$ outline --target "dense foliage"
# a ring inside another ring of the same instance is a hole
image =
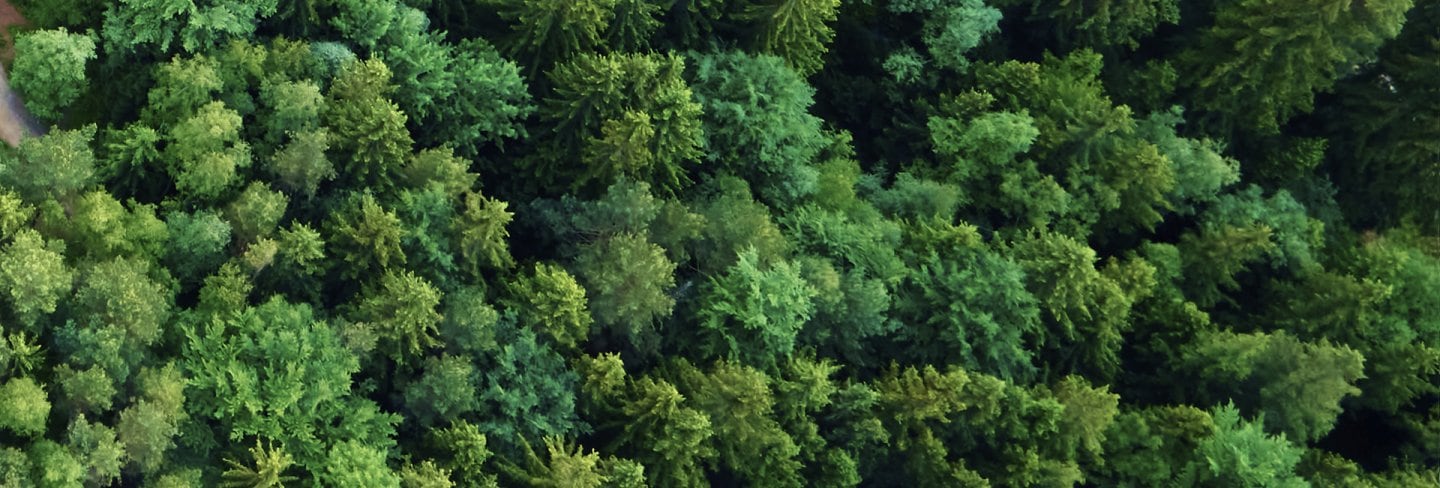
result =
[[[12,86],[46,131],[0,150],[0,486],[640,487],[645,486],[1440,486],[1440,127],[1440,4],[1398,0],[17,0],[32,24],[16,33]]]

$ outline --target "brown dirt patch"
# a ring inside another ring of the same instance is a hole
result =
[[[8,63],[14,59],[13,38],[13,32],[16,28],[28,25],[28,21],[9,0],[0,0],[0,61]]]

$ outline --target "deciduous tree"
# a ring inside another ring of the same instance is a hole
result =
[[[59,120],[67,108],[89,89],[89,80],[86,73],[86,63],[96,58],[96,43],[91,36],[70,32],[63,27],[55,30],[42,30],[20,36],[15,42],[16,57],[11,69],[11,78],[14,89],[25,97],[27,108],[38,117],[48,120]]]

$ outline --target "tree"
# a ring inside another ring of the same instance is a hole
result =
[[[148,91],[147,100],[141,118],[145,126],[154,127],[163,131],[214,100],[224,85],[217,60],[203,55],[198,55],[191,57],[176,57],[167,63],[155,67],[155,85]]]
[[[634,381],[632,394],[624,400],[622,410],[629,421],[616,443],[627,445],[637,461],[644,465],[654,482],[687,487],[707,485],[702,463],[707,463],[718,454],[709,439],[714,435],[709,416],[686,404],[686,399],[672,383],[647,377]]]
[[[443,313],[443,320],[440,326],[441,336],[448,351],[471,356],[479,355],[496,347],[495,330],[502,318],[501,314],[487,302],[486,291],[483,287],[473,286],[466,286],[447,293]],[[507,315],[504,319],[508,320],[512,317]]]
[[[15,42],[16,57],[11,70],[11,80],[14,87],[27,101],[27,108],[38,117],[49,120],[59,120],[67,108],[89,89],[89,83],[86,73],[86,63],[96,58],[96,44],[91,36],[71,33],[62,27],[54,30],[40,30],[19,37]]]
[[[999,30],[998,22],[1002,12],[980,0],[905,0],[889,3],[886,9],[895,14],[923,14],[923,22],[919,37],[938,67],[964,72],[968,67],[970,61],[963,56]],[[886,60],[886,70],[896,73],[892,67],[907,59],[923,64],[926,60],[909,46],[902,46]],[[918,73],[898,77],[902,79],[914,79],[920,77]],[[912,31],[903,34],[913,35]]]
[[[1059,421],[1056,443],[1051,444],[1060,459],[1074,459],[1095,466],[1104,466],[1104,445],[1108,430],[1117,415],[1120,396],[1109,391],[1109,387],[1104,385],[1096,387],[1082,377],[1067,376],[1049,389],[1056,399],[1065,406]]]
[[[1026,273],[1020,265],[984,248],[958,249],[943,256],[936,253],[917,265],[898,294],[897,312],[908,324],[900,332],[917,356],[931,363],[961,365],[967,369],[1014,381],[1023,381],[1034,375],[1035,367],[1029,345],[1041,331],[1039,300],[1026,289]]]
[[[676,385],[696,409],[709,417],[714,434],[713,440],[719,461],[744,479],[753,483],[771,486],[801,486],[799,448],[774,417],[775,399],[769,386],[770,378],[759,370],[729,361],[719,361],[708,371],[702,371],[682,361],[675,367]]]
[[[512,36],[506,45],[507,54],[523,61],[532,73],[552,63],[563,61],[579,54],[596,51],[602,45],[603,37],[612,18],[617,0],[506,0],[500,4],[502,16],[511,22]]]
[[[171,165],[169,169],[177,189],[188,198],[203,201],[212,201],[218,199],[240,182],[239,171],[250,166],[252,161],[250,147],[241,137],[242,117],[222,102],[214,101],[199,108],[194,115],[183,119],[168,133],[172,144],[167,146],[166,155]]]
[[[572,436],[585,427],[584,421],[578,418],[576,410],[576,394],[579,378],[566,364],[563,358],[540,340],[534,332],[508,317],[495,327],[495,339],[500,346],[484,352],[480,369],[480,400],[482,404],[479,427],[503,446],[515,449],[522,439],[550,436]]]
[[[872,386],[877,394],[876,412],[893,442],[897,453],[905,457],[904,467],[911,480],[922,483],[966,484],[975,485],[987,484],[983,477],[960,461],[947,459],[950,455],[944,443],[938,437],[937,424],[947,424],[958,413],[971,408],[988,410],[994,406],[994,398],[977,398],[975,404],[966,401],[967,397],[976,393],[993,397],[995,390],[1003,389],[1003,384],[992,378],[982,377],[973,379],[962,370],[952,369],[943,374],[928,364],[923,369],[909,368],[901,370],[893,366]]]
[[[453,472],[462,486],[497,486],[495,476],[484,471],[484,464],[491,458],[492,453],[487,446],[487,438],[474,424],[461,420],[446,428],[432,431],[429,435],[430,441],[449,456],[443,464]]]
[[[422,425],[430,426],[438,423],[442,420],[458,418],[477,411],[481,406],[477,389],[479,373],[466,357],[446,354],[438,358],[430,357],[426,358],[422,367],[423,373],[417,380],[409,384],[404,391],[405,404]]]
[[[1217,141],[1208,139],[1190,139],[1178,136],[1178,125],[1184,122],[1182,109],[1177,106],[1166,112],[1157,112],[1140,121],[1137,127],[1137,134],[1156,145],[1160,153],[1170,161],[1175,179],[1175,185],[1168,198],[1171,207],[1181,214],[1192,214],[1197,205],[1210,202],[1220,195],[1223,189],[1240,181],[1240,162],[1222,155],[1222,147]]]
[[[258,113],[262,115],[264,131],[263,138],[264,144],[258,145],[260,154],[270,155],[286,141],[297,139],[301,133],[315,133],[320,127],[322,114],[325,108],[325,99],[320,87],[312,81],[279,81],[267,79],[260,83]]]
[[[753,247],[740,252],[737,263],[725,274],[711,279],[700,299],[700,310],[696,313],[704,339],[702,347],[708,356],[725,358],[764,369],[773,369],[793,352],[797,335],[813,314],[816,291],[801,276],[797,267],[782,260],[763,267]]]
[[[450,232],[455,225],[456,213],[454,199],[447,196],[438,185],[429,185],[425,190],[402,190],[395,206],[396,213],[406,231],[401,240],[402,250],[406,256],[408,264],[420,270],[425,278],[441,288],[450,288],[452,282],[458,274],[457,258]]]
[[[896,329],[899,324],[890,317],[895,296],[886,281],[872,277],[864,270],[851,269],[842,273],[825,260],[801,258],[799,262],[807,282],[816,292],[814,297],[815,313],[808,326],[801,329],[797,341],[800,348],[814,348],[820,356],[844,359],[847,364],[868,365],[875,356],[873,346],[882,337]]]
[[[335,9],[334,14],[325,19],[329,25],[339,32],[344,39],[366,49],[372,49],[393,25],[397,12],[401,6],[399,2],[387,0],[377,1],[337,0],[329,3]]]
[[[703,219],[704,224],[694,245],[694,261],[703,271],[719,274],[735,264],[741,252],[751,248],[755,251],[760,262],[767,263],[787,255],[793,247],[776,221],[770,208],[754,200],[747,185],[736,177],[718,179],[714,184],[716,188],[712,196],[695,203],[696,210]]]
[[[324,240],[320,233],[304,223],[293,223],[288,228],[282,229],[278,232],[279,253],[277,257],[277,269],[282,276],[300,280],[302,282],[292,284],[303,285],[315,277],[322,274],[327,265]],[[305,286],[297,286],[297,290],[306,290]]]
[[[667,193],[678,191],[690,182],[686,166],[699,158],[702,141],[701,105],[692,99],[692,93],[682,77],[685,67],[683,59],[675,54],[585,54],[557,66],[548,74],[556,93],[542,102],[540,116],[551,129],[544,148],[531,163],[536,176],[547,182],[570,183],[577,188],[594,182],[606,186],[626,178],[651,184],[654,188]],[[584,167],[568,167],[574,154],[580,154]]]
[[[476,157],[487,143],[503,144],[506,139],[520,138],[527,134],[522,122],[535,110],[519,65],[503,58],[493,46],[481,39],[466,40],[456,44],[445,43],[441,33],[426,31],[424,22],[407,22],[403,28],[393,29],[387,36],[393,38],[381,54],[386,63],[394,72],[394,79],[399,88],[395,93],[395,101],[409,118],[414,133],[420,145],[431,147],[444,145],[454,148],[467,157]]]
[[[1095,48],[1114,46],[1138,48],[1141,40],[1149,36],[1160,24],[1176,24],[1180,19],[1180,6],[1176,0],[1103,0],[1088,2],[1074,2],[1043,0],[1009,0],[1013,4],[1030,4],[1031,19],[1044,19],[1051,22],[1056,35],[1063,43]]]
[[[253,182],[241,192],[239,196],[225,207],[224,214],[234,232],[235,239],[244,246],[255,244],[257,239],[271,236],[277,228],[290,200],[283,193],[271,190],[268,185],[260,182]]]
[[[1258,422],[1249,422],[1242,419],[1239,411],[1233,406],[1221,406],[1212,411],[1215,428],[1214,435],[1202,441],[1197,449],[1197,457],[1182,472],[1180,479],[1195,483],[1245,487],[1304,487],[1310,484],[1295,475],[1294,468],[1301,458],[1303,448],[1293,445],[1284,438],[1265,434],[1261,429]]]
[[[118,258],[94,264],[80,276],[74,298],[71,302],[71,319],[60,331],[59,349],[68,353],[71,364],[81,367],[98,367],[104,369],[108,376],[119,382],[127,381],[133,371],[141,369],[153,344],[160,340],[164,325],[169,321],[172,311],[173,291],[151,278],[151,262],[125,258]]]
[[[166,452],[175,446],[175,440],[180,431],[180,424],[188,418],[185,406],[186,379],[173,364],[166,364],[162,369],[144,369],[139,375],[140,393],[132,404],[120,412],[116,430],[118,439],[124,446],[128,464],[147,474],[153,474],[166,463]]]
[[[91,25],[98,25],[103,18],[103,14],[106,6],[105,2],[98,0],[59,0],[52,2],[36,0],[20,0],[15,3],[25,12],[25,16],[37,25],[50,26],[63,26],[73,28]]]
[[[401,486],[409,488],[452,488],[456,484],[451,480],[453,471],[438,466],[434,461],[426,460],[416,464],[406,464],[399,473],[401,480]]]
[[[1150,229],[1163,219],[1161,212],[1168,210],[1166,196],[1175,185],[1172,165],[1153,144],[1136,136],[1137,124],[1128,106],[1114,104],[1100,79],[1103,63],[1101,54],[1082,49],[1060,58],[1047,54],[1039,64],[1014,61],[976,66],[975,74],[985,93],[955,97],[953,111],[986,110],[993,104],[1000,110],[1028,117],[1036,132],[1028,153],[1035,161],[1036,175],[1025,166],[1014,176],[1006,176],[999,185],[1002,191],[1033,209],[1029,214],[1053,214],[1062,218],[1057,222],[1067,234],[1086,235],[1085,229],[1113,230]],[[1020,134],[1008,134],[1003,125],[991,124],[980,125],[978,116],[971,136],[979,136],[978,140],[1004,142],[1007,150]],[[966,142],[964,138],[950,139],[949,145]]]
[[[1426,170],[1434,165],[1440,150],[1434,145],[1433,116],[1440,93],[1434,74],[1440,67],[1440,45],[1436,44],[1435,28],[1440,19],[1440,12],[1424,3],[1411,10],[1400,34],[1381,49],[1376,63],[1362,67],[1354,76],[1340,82],[1337,88],[1338,106],[1325,114],[1328,135],[1337,154],[1329,160],[1337,182],[1355,182],[1340,186],[1339,191],[1347,211],[1368,220],[1397,223],[1411,220],[1429,230],[1440,228],[1440,216],[1433,212],[1434,194],[1426,190],[1437,184],[1436,173]]]
[[[1237,289],[1241,286],[1236,279],[1238,274],[1266,261],[1271,267],[1299,271],[1316,268],[1317,253],[1323,246],[1323,224],[1309,216],[1305,208],[1286,191],[1282,190],[1269,197],[1263,197],[1259,186],[1251,186],[1244,190],[1222,196],[1202,215],[1199,228],[1182,236],[1179,245],[1184,266],[1183,287],[1187,296],[1202,306],[1210,306],[1226,298],[1224,291]]]
[[[77,455],[81,465],[85,467],[85,482],[94,486],[104,486],[118,481],[123,466],[124,454],[123,446],[119,443],[114,430],[102,424],[89,422],[82,414],[71,422],[66,435],[66,447]]]
[[[119,330],[135,346],[142,347],[151,344],[160,337],[163,325],[168,321],[171,313],[171,291],[149,276],[151,264],[143,261],[121,258],[93,265],[80,279],[72,305],[74,317],[91,328],[113,328]]]
[[[455,198],[475,188],[479,175],[470,171],[471,161],[458,156],[448,147],[421,150],[410,158],[400,172],[402,187],[411,191],[436,190],[448,197]]]
[[[0,249],[0,288],[5,289],[13,310],[25,323],[33,323],[43,315],[54,312],[60,299],[69,293],[75,276],[74,272],[65,262],[63,241],[47,241],[33,230],[25,229],[16,234],[13,240]]]
[[[315,196],[321,184],[338,176],[332,163],[325,154],[331,147],[331,134],[327,131],[322,129],[293,133],[290,139],[268,162],[266,169],[275,176],[277,186],[284,190],[307,199]]]
[[[1130,311],[1133,300],[1119,284],[1094,266],[1097,260],[1094,249],[1065,235],[1036,233],[1014,242],[1008,252],[1027,274],[1027,288],[1040,300],[1047,328],[1042,334],[1042,342],[1057,356],[1045,361],[1062,371],[1089,371],[1108,376],[1114,374],[1119,366],[1119,349],[1123,340],[1123,333],[1130,327]]]
[[[1305,343],[1282,331],[1271,334],[1237,334],[1230,332],[1218,332],[1205,337],[1184,355],[1184,363],[1197,374],[1208,390],[1207,398],[1218,400],[1229,396],[1245,410],[1264,414],[1266,430],[1285,434],[1287,438],[1302,442],[1318,439],[1328,433],[1342,411],[1341,399],[1361,393],[1353,384],[1362,376],[1364,357],[1348,347],[1331,345],[1328,341]]]
[[[31,482],[32,467],[26,453],[18,448],[12,447],[0,448],[0,482],[4,482],[8,486],[24,486]]]
[[[484,142],[502,143],[504,139],[518,139],[527,136],[523,123],[535,110],[528,88],[518,66],[512,61],[502,58],[494,47],[480,39],[462,41],[453,48],[453,63],[451,67],[457,81],[452,96],[443,98],[437,108],[434,125],[438,127],[436,140],[444,140],[469,158],[479,155],[480,144]]]
[[[47,420],[51,409],[51,404],[42,385],[27,376],[6,380],[0,387],[0,427],[20,436],[33,438],[41,436],[45,433]]]
[[[226,463],[231,467],[221,474],[221,486],[229,488],[249,488],[278,487],[289,481],[294,481],[295,477],[282,474],[295,463],[293,458],[281,448],[276,448],[272,446],[262,446],[257,438],[255,446],[249,449],[254,467],[226,458]]]
[[[478,277],[482,269],[506,269],[512,265],[513,259],[510,254],[508,241],[509,237],[508,225],[515,215],[508,210],[508,203],[485,196],[477,192],[466,192],[462,194],[463,208],[452,223],[451,231],[464,268],[471,276]]]
[[[585,289],[565,269],[546,263],[537,263],[532,274],[519,277],[514,284],[512,293],[514,297],[511,307],[516,310],[522,322],[535,328],[546,336],[563,351],[573,351],[587,341],[593,320],[587,308]]]
[[[21,230],[29,225],[36,213],[35,207],[27,204],[14,192],[9,190],[0,190],[0,240],[11,239]]]
[[[254,437],[280,442],[301,467],[314,471],[324,469],[328,451],[325,447],[348,439],[379,446],[389,438],[398,419],[380,412],[377,405],[354,394],[352,376],[361,369],[356,356],[342,344],[340,334],[330,325],[317,320],[310,306],[290,304],[275,296],[261,304],[186,327],[180,366],[189,378],[185,405],[191,415],[214,422],[216,439],[234,442]]]
[[[397,89],[392,83],[392,73],[383,61],[375,58],[363,61],[354,61],[344,64],[330,87],[324,121],[331,134],[332,151],[337,154],[340,172],[348,185],[386,191],[393,185],[393,173],[406,161],[414,141],[406,128],[407,116],[389,97]]]
[[[38,488],[55,488],[70,487],[82,484],[86,475],[85,468],[71,451],[64,446],[48,439],[42,439],[32,444],[29,449],[30,464],[34,467],[31,479]]]
[[[110,6],[106,11],[102,36],[105,42],[106,51],[123,56],[138,54],[163,55],[182,50],[191,53],[206,52],[228,40],[248,37],[253,34],[259,21],[276,13],[278,0],[245,1],[241,0],[121,0],[119,4]]]
[[[342,275],[353,278],[360,277],[375,271],[382,271],[393,265],[405,264],[406,257],[401,248],[401,239],[406,234],[398,217],[392,212],[382,207],[370,192],[351,196],[346,205],[327,222],[327,242],[333,252],[344,266],[341,271]]]
[[[355,307],[353,318],[358,322],[375,328],[380,340],[379,347],[395,362],[404,364],[419,356],[428,348],[438,344],[436,337],[437,327],[442,317],[435,309],[441,301],[443,294],[427,281],[408,271],[388,272],[374,284],[366,288]]]
[[[67,202],[94,183],[96,174],[96,159],[90,145],[96,133],[94,124],[75,130],[59,130],[43,136],[27,138],[21,142],[18,157],[0,162],[0,183],[16,190],[26,201],[38,203],[46,198],[54,198]]]
[[[599,454],[593,451],[586,453],[583,446],[565,441],[559,437],[547,436],[544,440],[544,458],[537,454],[527,441],[522,442],[523,465],[517,465],[506,462],[500,464],[501,469],[511,477],[528,486],[563,486],[569,488],[598,488],[606,485],[607,477],[602,474]]]
[[[56,375],[55,383],[59,386],[57,405],[68,411],[92,414],[101,413],[110,410],[118,393],[113,381],[102,367],[90,367],[77,371],[66,364],[55,367]]]
[[[796,72],[787,67],[782,59],[768,55],[752,55],[731,51],[697,56],[693,67],[687,74],[696,101],[701,105],[705,130],[704,161],[719,169],[729,170],[747,179],[767,199],[789,199],[814,192],[814,173],[808,166],[826,143],[820,129],[821,120],[808,112],[815,92]]]
[[[1412,0],[1390,0],[1360,3],[1332,0],[1309,0],[1305,2],[1283,3],[1270,0],[1247,0],[1221,5],[1215,12],[1215,24],[1197,34],[1190,48],[1180,54],[1179,61],[1188,76],[1183,77],[1197,106],[1210,112],[1223,128],[1240,128],[1265,134],[1274,133],[1292,116],[1312,111],[1315,93],[1330,91],[1335,80],[1355,66],[1368,62],[1382,43],[1398,35]]]
[[[117,257],[130,257],[151,260],[164,256],[169,230],[165,223],[156,216],[156,207],[131,200],[123,203],[104,190],[94,190],[78,196],[68,216],[59,206],[43,207],[37,227],[53,234],[65,237],[69,254],[99,261]]]
[[[657,322],[669,316],[675,303],[669,293],[675,286],[674,272],[676,267],[666,256],[663,249],[635,234],[621,234],[584,245],[574,263],[577,276],[589,292],[591,309],[597,322],[604,327],[615,330],[633,341]]]
[[[658,17],[664,9],[663,3],[653,0],[616,0],[614,13],[605,36],[605,44],[612,50],[619,52],[644,52],[650,44],[650,40],[655,31],[663,25]]]
[[[225,251],[231,240],[231,226],[216,212],[203,210],[193,213],[177,212],[166,216],[166,224],[172,238],[168,241],[166,255],[162,261],[170,272],[183,283],[189,284],[196,283],[220,267],[226,258]]]
[[[1104,445],[1106,457],[1106,464],[1099,468],[1090,480],[1098,484],[1132,487],[1156,485],[1174,481],[1195,456],[1195,452],[1200,443],[1207,440],[1214,434],[1215,426],[1208,412],[1190,406],[1150,407],[1135,411],[1121,411],[1106,431]]]
[[[327,486],[347,486],[369,488],[382,488],[400,485],[400,477],[386,465],[386,451],[354,440],[349,440],[337,443],[331,447],[325,464],[316,474],[317,480]]]
[[[758,24],[758,34],[754,43],[760,51],[781,57],[802,76],[808,76],[820,70],[825,64],[824,57],[835,34],[828,23],[835,22],[840,5],[840,0],[767,0],[746,6],[741,17]]]

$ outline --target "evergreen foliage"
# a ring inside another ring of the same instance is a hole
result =
[[[30,24],[13,27],[12,97],[0,109],[0,301],[0,487],[498,487],[1307,486],[1408,487],[1440,485],[1440,132],[1440,5],[1409,0],[70,0],[10,0]]]

